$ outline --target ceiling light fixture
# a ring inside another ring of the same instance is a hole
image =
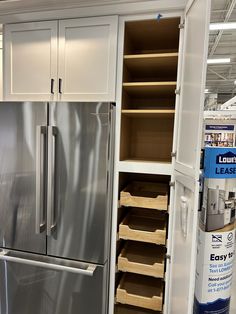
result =
[[[227,23],[214,23],[210,24],[210,29],[211,31],[218,30],[231,30],[235,29],[236,31],[236,22],[231,22]]]
[[[208,93],[209,91],[209,89],[205,89],[205,93]]]
[[[231,61],[231,59],[229,58],[220,58],[218,59],[209,59],[207,60],[207,64],[217,64],[230,63]]]

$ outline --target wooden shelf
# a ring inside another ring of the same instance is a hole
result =
[[[140,95],[157,96],[161,96],[175,93],[176,86],[176,82],[131,82],[127,83],[123,83],[123,87],[126,92],[131,95],[139,96]]]
[[[128,274],[124,274],[117,289],[117,302],[131,305],[153,310],[158,311],[162,310],[163,296],[163,282],[159,279],[153,278],[140,275]]]
[[[150,79],[150,81],[156,81],[165,79],[168,80],[176,78],[177,74],[178,57],[178,53],[164,53],[160,54],[147,54],[125,55],[124,58],[124,81],[135,81],[135,79],[138,81],[144,81]]]
[[[164,276],[165,252],[165,248],[158,246],[154,244],[149,244],[129,241],[125,245],[120,254],[118,258],[118,270],[124,272],[128,272],[150,276],[158,278],[163,278]]]
[[[127,186],[120,194],[120,206],[126,206],[142,208],[146,208],[167,211],[168,207],[168,187],[166,184],[147,182],[133,182]]]
[[[177,59],[178,57],[178,52],[173,52],[175,53],[154,53],[150,54],[146,53],[147,54],[130,54],[124,55],[124,59],[127,60],[144,60],[142,59],[148,60],[155,60],[161,64],[165,61],[165,62],[170,61],[172,61],[172,59]],[[152,61],[154,62],[156,61]],[[138,67],[138,64],[137,65]]]
[[[165,245],[166,241],[166,220],[162,217],[153,217],[141,215],[137,215],[130,212],[123,220],[119,226],[119,237],[120,239],[137,241],[162,245]]]
[[[165,110],[161,109],[145,109],[141,110],[127,109],[123,109],[122,112],[122,114],[127,116],[130,117],[139,117],[158,118],[173,118],[174,114],[175,114],[175,110],[171,109]]]

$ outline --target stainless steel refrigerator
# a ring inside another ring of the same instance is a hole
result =
[[[0,314],[107,314],[110,237],[112,191],[114,110],[112,104],[106,103],[36,103],[28,102],[20,103],[2,102],[0,106],[0,267]]]

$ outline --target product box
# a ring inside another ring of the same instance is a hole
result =
[[[202,203],[199,220],[198,241],[196,276],[195,295],[194,314],[228,314],[229,310],[235,245],[235,219],[236,197],[236,148],[206,148],[204,159],[204,175]]]

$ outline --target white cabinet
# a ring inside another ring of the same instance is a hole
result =
[[[4,53],[5,57],[4,62],[4,100],[35,100],[48,101],[52,100],[75,101],[115,101],[115,95],[116,58],[117,30],[118,18],[115,16],[110,17],[88,18],[44,22],[11,24],[5,26],[4,32],[5,46]]]
[[[6,25],[4,29],[4,100],[17,100],[21,101],[28,100],[55,100],[55,94],[53,90],[57,86],[50,86],[57,83],[57,21],[51,21],[49,22],[23,23],[11,25]]]
[[[97,18],[91,18],[59,21],[59,62],[60,98],[62,100],[70,100],[105,101],[114,100],[115,94],[116,57],[117,29],[117,18],[111,17],[101,17]]]

